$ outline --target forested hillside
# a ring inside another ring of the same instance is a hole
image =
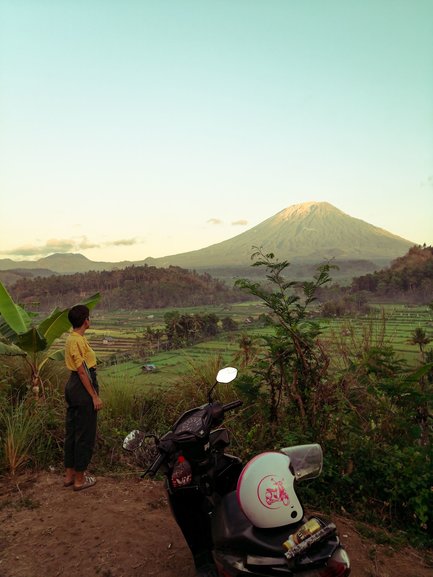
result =
[[[388,268],[353,279],[352,284],[352,291],[368,291],[376,296],[395,299],[403,299],[408,302],[427,303],[432,302],[433,298],[433,246],[413,246],[405,256],[395,259]]]
[[[9,290],[15,300],[23,304],[37,303],[38,307],[43,310],[51,309],[55,306],[66,307],[78,301],[84,296],[97,292],[102,294],[100,308],[107,309],[163,308],[169,306],[190,306],[225,303],[246,300],[245,295],[206,274],[200,274],[177,267],[160,268],[145,266],[132,266],[121,270],[80,273],[69,275],[54,275],[49,277],[23,278],[16,282]]]

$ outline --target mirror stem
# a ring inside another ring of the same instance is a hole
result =
[[[212,401],[212,396],[211,394],[212,392],[216,386],[218,382],[216,381],[209,391],[208,394],[208,402],[211,403]]]

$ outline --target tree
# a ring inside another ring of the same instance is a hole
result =
[[[234,360],[240,363],[242,368],[248,367],[257,357],[259,351],[259,347],[257,343],[257,339],[251,336],[244,332],[240,337],[238,342],[240,351],[235,355]]]
[[[425,330],[420,327],[418,327],[411,333],[411,337],[409,343],[415,345],[419,347],[421,359],[424,360],[424,347],[430,343],[432,339],[428,337]]]
[[[417,412],[417,420],[419,423],[421,431],[421,445],[429,445],[429,435],[430,421],[433,417],[432,409],[430,408],[432,395],[431,385],[429,377],[432,369],[431,365],[429,367],[429,362],[431,363],[432,357],[432,351],[428,351],[426,356],[425,347],[430,343],[432,339],[428,337],[425,330],[418,326],[411,334],[410,344],[418,345],[420,352],[422,374],[419,375],[418,385],[419,389],[418,392],[419,394]]]
[[[236,322],[233,318],[229,316],[226,316],[221,319],[222,327],[223,331],[233,331],[237,330],[238,326]]]
[[[316,426],[323,393],[321,389],[329,363],[329,359],[317,339],[320,332],[319,325],[307,317],[307,308],[316,299],[315,294],[318,288],[330,281],[329,270],[334,267],[327,263],[319,267],[312,281],[307,281],[301,284],[284,279],[283,273],[289,265],[288,261],[276,261],[273,253],[266,254],[260,249],[256,249],[252,256],[256,261],[252,266],[264,266],[267,271],[266,277],[270,284],[270,288],[246,279],[238,279],[234,285],[261,299],[271,311],[276,330],[275,337],[265,337],[266,358],[259,360],[255,369],[269,389],[270,399],[270,422],[275,423],[278,418],[278,410],[284,398],[297,405],[301,426],[304,431],[309,427],[313,430]]]
[[[19,305],[15,303],[4,286],[0,282],[0,355],[22,357],[30,369],[29,387],[38,396],[40,389],[44,393],[43,382],[41,376],[41,371],[49,358],[58,360],[63,354],[50,354],[50,350],[54,342],[65,332],[71,328],[67,316],[69,308],[61,310],[57,308],[48,316],[41,320],[33,313],[28,312]],[[100,299],[99,292],[81,303],[92,309]]]

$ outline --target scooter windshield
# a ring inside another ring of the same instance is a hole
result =
[[[291,458],[290,459],[290,463],[292,467],[297,481],[311,479],[318,477],[322,471],[323,461],[323,454],[321,446],[318,444],[309,444],[305,445],[300,445],[284,448],[279,451]]]

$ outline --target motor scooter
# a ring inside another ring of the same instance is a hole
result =
[[[226,452],[230,442],[228,430],[221,426],[227,413],[241,406],[243,401],[238,400],[225,404],[213,400],[213,392],[217,384],[230,383],[237,377],[237,369],[228,366],[218,372],[215,383],[208,393],[208,403],[184,412],[168,432],[160,438],[136,430],[127,435],[123,444],[124,449],[133,452],[139,450],[147,436],[155,440],[156,457],[143,475],[155,476],[159,470],[163,471],[168,499],[174,517],[179,526],[192,553],[198,577],[274,577],[347,577],[350,573],[350,561],[337,533],[335,524],[321,516],[307,517],[296,492],[298,482],[319,476],[324,462],[320,445],[314,444],[283,448],[279,451],[269,451],[256,456],[244,466],[239,458]]]

